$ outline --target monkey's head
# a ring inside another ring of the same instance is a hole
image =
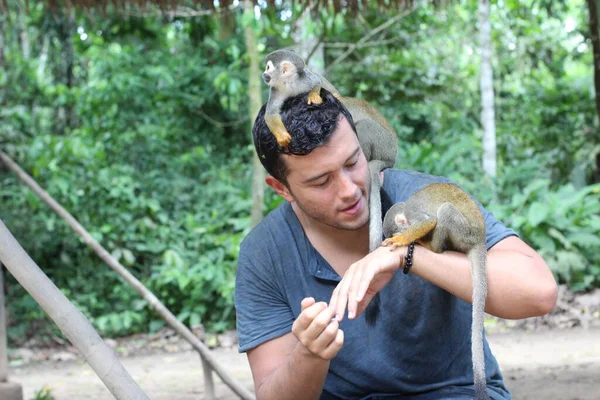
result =
[[[285,50],[276,50],[265,57],[266,67],[263,75],[263,79],[268,86],[278,88],[284,87],[288,83],[294,82],[297,78],[298,74],[303,72],[305,67],[305,62],[299,55],[291,51]]]
[[[383,223],[383,232],[385,237],[388,238],[392,237],[395,234],[403,232],[409,226],[408,221],[404,213],[405,202],[395,204],[389,209],[385,215]]]

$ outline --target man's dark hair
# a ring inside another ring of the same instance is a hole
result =
[[[266,105],[261,108],[254,123],[252,131],[255,148],[258,156],[264,168],[276,179],[286,184],[287,170],[284,160],[279,155],[284,154],[305,155],[326,143],[337,127],[338,122],[343,115],[356,133],[356,129],[351,114],[341,102],[325,89],[321,89],[322,104],[308,105],[307,92],[294,97],[287,98],[281,109],[282,121],[292,138],[287,148],[281,148],[264,120]]]

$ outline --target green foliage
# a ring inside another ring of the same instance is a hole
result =
[[[54,396],[52,394],[52,388],[46,386],[36,391],[32,400],[54,400]]]
[[[251,161],[247,92],[248,59],[244,43],[244,26],[258,31],[261,55],[293,44],[293,27],[302,5],[263,9],[259,20],[238,13],[235,28],[227,38],[220,31],[221,20],[213,16],[186,18],[159,16],[125,18],[114,15],[49,13],[43,2],[32,1],[27,19],[13,8],[4,22],[6,68],[0,70],[0,147],[16,159],[36,180],[83,224],[102,245],[160,298],[185,324],[218,331],[232,327],[236,318],[232,302],[238,246],[249,229]],[[391,15],[368,9],[358,19],[321,12],[306,24],[303,34],[325,37],[325,74],[344,94],[366,99],[380,109],[398,132],[400,152],[397,166],[448,177],[465,188],[544,256],[558,279],[577,291],[600,286],[599,233],[599,186],[591,184],[600,145],[592,89],[592,55],[583,0],[573,0],[551,7],[533,0],[512,0],[492,4],[493,57],[497,130],[498,176],[492,179],[482,174],[477,16],[477,1],[448,5],[436,10],[422,6],[371,38],[374,29],[389,20]],[[105,336],[161,329],[164,323],[138,294],[122,282],[54,213],[4,169],[0,169],[0,216],[37,263]],[[8,276],[10,341],[23,342],[33,333],[46,339],[58,334],[54,325],[17,283]],[[269,212],[283,200],[267,190],[264,208]],[[25,57],[19,22],[24,24],[30,45],[30,57]],[[333,62],[357,45],[341,63]],[[268,89],[262,84],[263,100]]]
[[[553,190],[548,179],[533,180],[522,192],[515,193],[508,203],[491,207],[498,218],[505,221],[522,235],[523,239],[540,252],[540,254],[546,261],[559,281],[567,283],[574,290],[584,290],[600,284],[600,255],[597,250],[600,246],[600,184],[591,185],[579,190],[568,184]]]

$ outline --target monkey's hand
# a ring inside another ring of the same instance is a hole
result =
[[[351,265],[333,292],[330,302],[329,307],[334,309],[336,318],[340,321],[343,319],[347,306],[348,312],[348,318],[353,319],[362,313],[373,298],[392,278],[396,270],[403,267],[405,260],[406,249],[398,249],[391,251],[387,248],[379,247],[362,259]]]

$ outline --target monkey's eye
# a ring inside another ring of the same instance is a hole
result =
[[[274,69],[274,65],[273,65],[272,61],[268,61],[265,69],[265,72],[269,72],[273,70]]]

